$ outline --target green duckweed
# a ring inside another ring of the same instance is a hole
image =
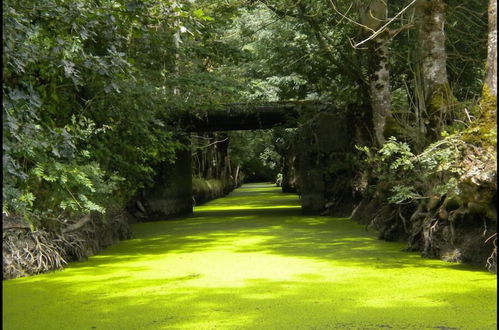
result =
[[[65,270],[3,282],[3,327],[8,330],[19,329],[382,329],[496,329],[496,276],[478,268],[422,258],[416,253],[403,252],[404,244],[376,240],[376,235],[348,219],[300,215],[299,200],[296,195],[279,193],[280,189],[267,184],[244,185],[226,197],[195,208],[193,216],[170,220],[133,225],[134,239],[121,242],[82,262],[71,263]]]

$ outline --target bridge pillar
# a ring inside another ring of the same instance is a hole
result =
[[[325,192],[323,170],[319,164],[317,164],[317,154],[306,149],[300,153],[299,170],[299,190],[301,198],[301,208],[303,214],[319,214],[324,210],[325,202]]]
[[[341,172],[335,170],[342,167],[349,166],[345,164],[345,154],[350,150],[353,139],[353,132],[349,130],[345,114],[333,112],[315,112],[315,116],[312,111],[312,119],[308,118],[308,125],[303,129],[301,143],[299,150],[299,186],[303,214],[321,214],[326,208],[327,200],[332,192],[332,187],[337,190],[337,183],[341,176]]]
[[[174,164],[165,164],[158,169],[158,174],[155,180],[155,185],[144,193],[143,204],[148,220],[160,220],[182,214],[193,213],[192,190],[192,177],[191,152],[189,147],[185,150],[178,150],[176,153],[176,160]]]
[[[297,156],[297,152],[295,147],[293,147],[289,150],[281,151],[283,152],[282,156],[283,160],[282,177],[281,187],[283,193],[297,193],[298,191],[297,189],[298,179],[299,157]]]

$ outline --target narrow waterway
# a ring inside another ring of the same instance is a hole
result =
[[[403,252],[404,244],[378,241],[375,233],[367,232],[364,227],[344,218],[301,216],[297,195],[280,193],[280,189],[268,184],[249,184],[224,197],[195,208],[194,215],[180,219],[133,225],[135,238],[113,246],[84,262],[73,263],[63,271],[3,282],[3,329],[303,329],[496,329],[497,276],[477,268],[421,258],[418,253]]]

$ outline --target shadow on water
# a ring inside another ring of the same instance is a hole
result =
[[[279,188],[260,184],[244,186],[226,197],[196,207],[193,216],[180,219],[133,225],[135,238],[109,248],[85,262],[73,263],[64,271],[4,282],[4,326],[9,329],[256,329],[432,329],[496,329],[496,277],[477,268],[421,258],[417,253],[402,252],[404,244],[379,241],[374,233],[366,232],[364,227],[342,218],[301,216],[297,196],[279,193]]]

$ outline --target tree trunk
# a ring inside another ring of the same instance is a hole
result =
[[[373,125],[376,143],[380,146],[384,143],[385,139],[384,135],[385,127],[388,118],[391,118],[391,97],[389,73],[389,51],[388,47],[389,41],[388,31],[384,31],[370,41],[368,46],[370,54],[369,55],[369,82],[371,105],[373,113]],[[376,31],[386,22],[388,9],[387,0],[372,0],[367,9],[361,10],[360,17],[361,23],[370,29]]]
[[[489,0],[488,17],[489,30],[488,33],[488,50],[486,66],[486,70],[482,93],[482,97],[480,101],[480,117],[484,122],[493,123],[495,124],[497,120],[497,20],[497,2],[494,0]]]
[[[420,49],[421,71],[422,86],[427,119],[426,123],[429,128],[428,133],[432,140],[439,138],[442,127],[451,120],[452,93],[449,86],[447,75],[446,63],[445,36],[444,28],[445,20],[445,5],[443,0],[418,0],[416,3],[416,15],[418,23],[418,29],[420,45],[415,46]]]
[[[172,72],[174,77],[177,79],[180,77],[180,51],[181,37],[180,24],[181,26],[180,14],[177,10],[174,13],[174,21],[173,26],[174,32],[172,37],[173,39],[173,50],[174,56]],[[173,86],[173,95],[180,95],[180,90],[177,86]],[[175,0],[172,3],[172,8],[180,8],[181,5]]]
[[[489,26],[488,41],[488,52],[486,69],[486,73],[484,85],[484,94],[488,94],[492,96],[497,97],[497,20],[497,2],[494,0],[489,0],[488,17]]]
[[[237,188],[239,181],[240,164],[238,164],[236,168],[235,174],[234,177],[234,187]]]

